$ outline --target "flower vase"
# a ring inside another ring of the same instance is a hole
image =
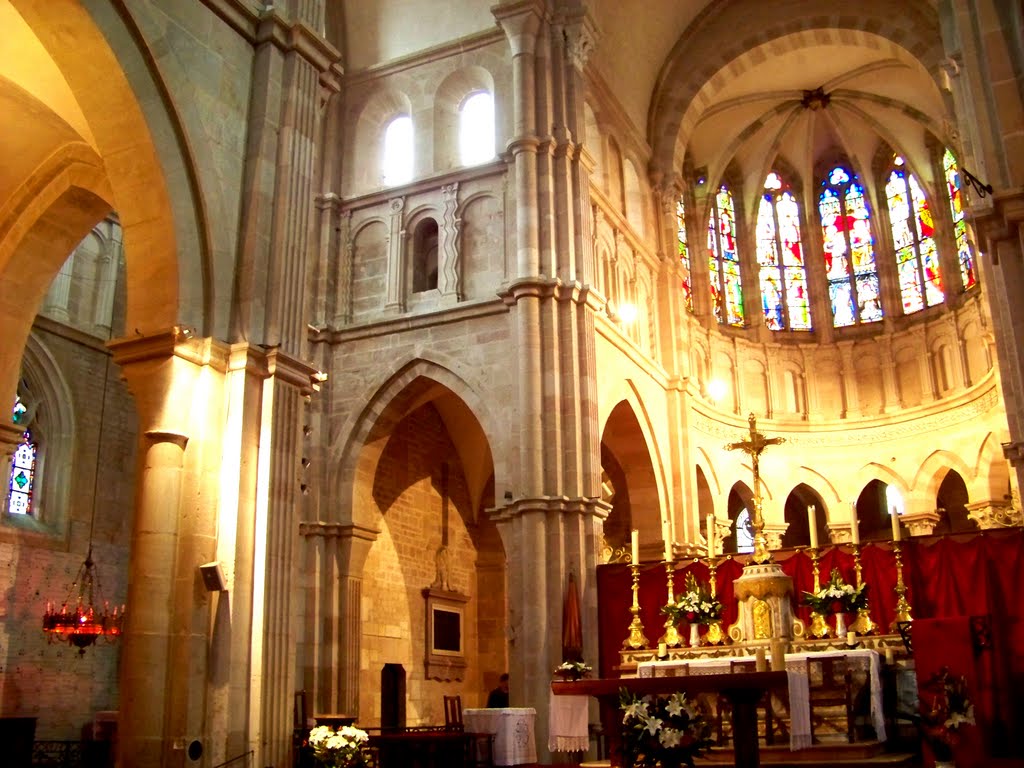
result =
[[[698,647],[700,644],[699,625],[696,623],[689,623],[689,645],[692,647]]]
[[[835,629],[836,637],[841,639],[845,637],[847,633],[845,617],[845,613],[841,611],[835,614]]]

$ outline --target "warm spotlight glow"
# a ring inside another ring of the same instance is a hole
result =
[[[714,402],[719,402],[726,396],[728,389],[726,383],[719,379],[711,379],[707,384],[707,393],[709,398]]]
[[[636,306],[630,303],[623,303],[619,308],[618,313],[618,317],[623,324],[631,324],[636,320],[638,312]]]

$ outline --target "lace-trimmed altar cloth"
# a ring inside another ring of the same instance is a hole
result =
[[[569,752],[586,751],[589,746],[588,713],[589,696],[556,695],[552,693],[549,697],[549,724],[548,747],[549,751]]]

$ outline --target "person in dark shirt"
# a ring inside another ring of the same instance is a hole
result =
[[[509,705],[509,676],[506,672],[500,676],[498,687],[490,691],[487,701],[486,708],[507,708]]]

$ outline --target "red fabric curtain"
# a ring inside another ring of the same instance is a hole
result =
[[[1024,722],[1024,698],[1019,694],[1024,688],[1024,621],[1024,530],[1014,530],[911,539],[902,543],[903,574],[914,620],[991,614],[994,646],[990,673],[993,712],[992,735],[998,747],[1001,732],[1009,733],[1013,722]],[[618,676],[619,654],[630,624],[631,584],[629,566],[617,564],[598,567],[597,579],[600,629],[600,672],[603,677]],[[862,577],[867,584],[871,614],[883,633],[888,633],[895,614],[895,563],[891,542],[867,543],[861,550]],[[665,616],[660,612],[667,599],[665,565],[661,563],[640,564],[640,614],[650,646],[654,648],[664,631]],[[784,550],[772,554],[794,583],[793,603],[797,616],[807,622],[809,610],[800,604],[802,592],[812,589],[811,561],[804,550]],[[723,626],[727,628],[737,617],[733,583],[741,574],[747,557],[728,557],[721,562],[716,573],[717,593],[724,606]],[[819,560],[820,582],[826,582],[833,567],[838,567],[846,582],[854,582],[854,563],[851,548],[842,546],[824,549]],[[676,595],[685,589],[685,574],[692,570],[701,582],[708,578],[707,562],[687,560],[676,563],[675,582]],[[939,643],[935,652],[950,655]]]

